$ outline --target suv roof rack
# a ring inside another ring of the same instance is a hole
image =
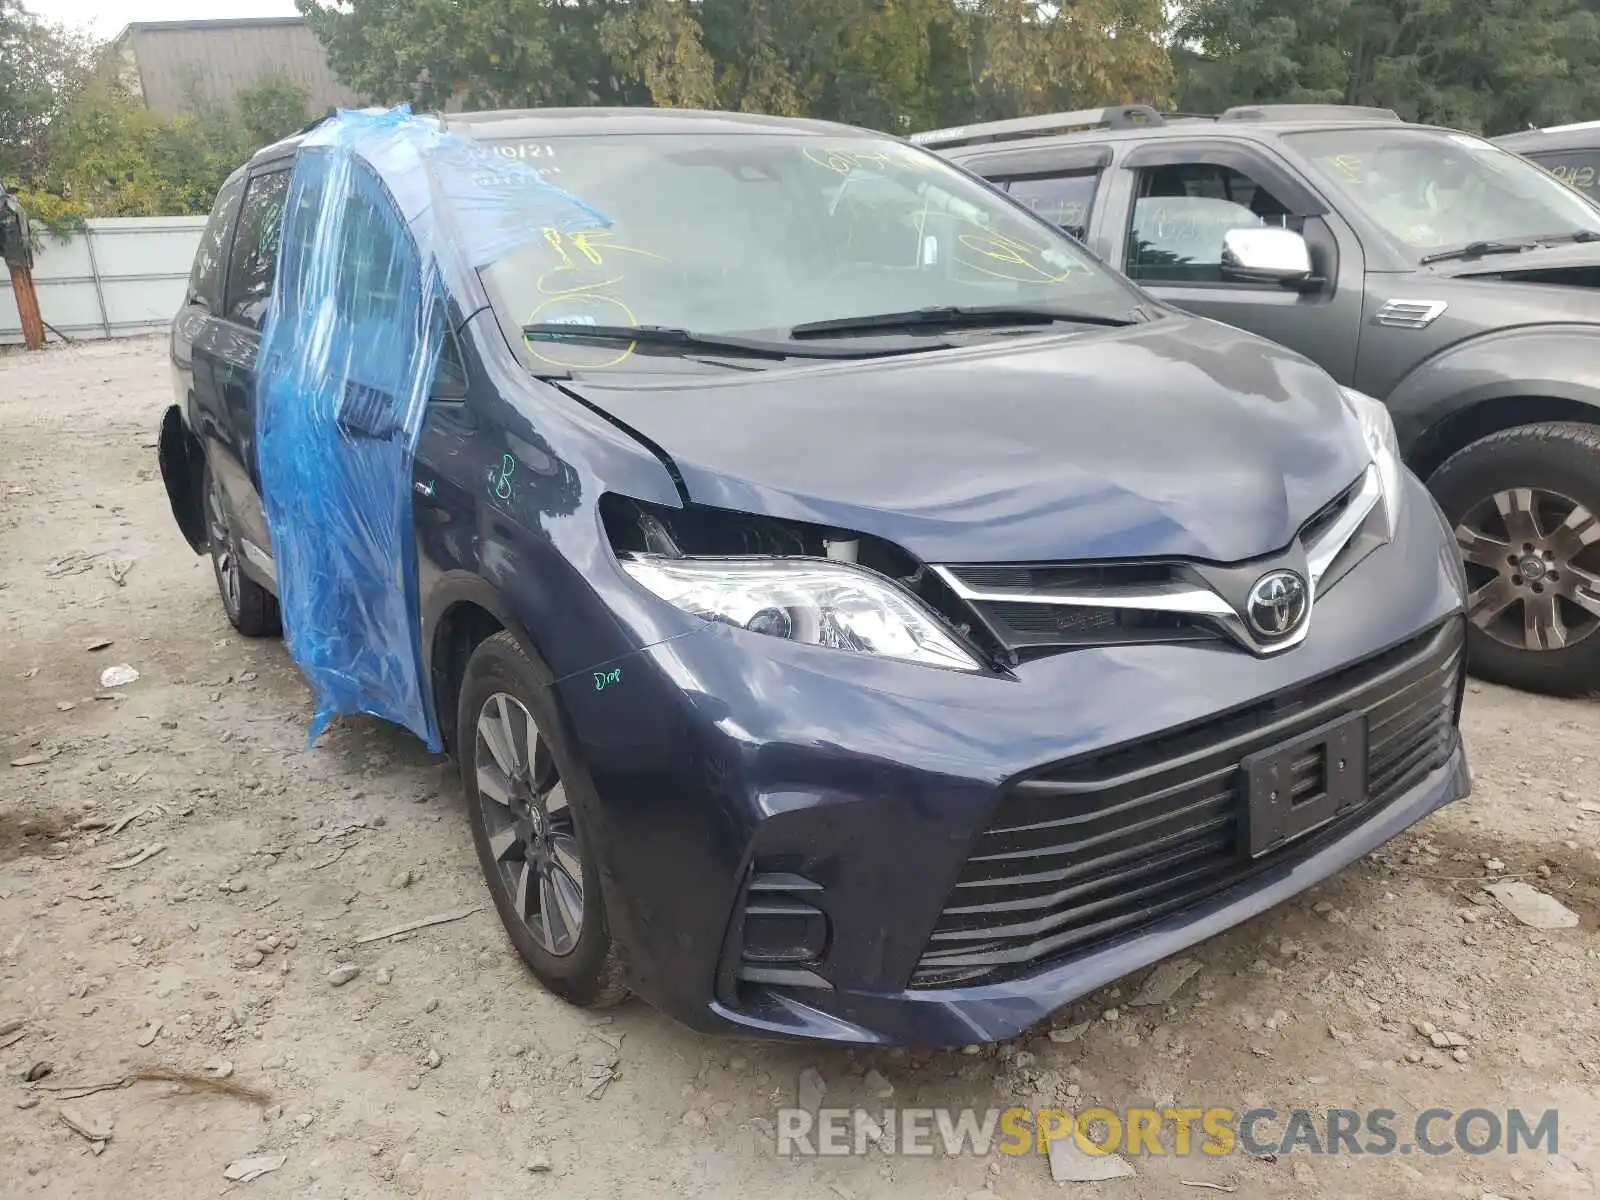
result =
[[[1328,104],[1263,104],[1230,107],[1218,116],[1219,121],[1258,120],[1262,121],[1291,120],[1333,121],[1348,120],[1401,121],[1398,113],[1391,109],[1378,107]]]
[[[1541,127],[1530,126],[1527,130],[1514,131],[1517,132],[1535,132],[1548,134],[1584,131],[1600,127],[1600,120],[1588,120],[1578,122]]]
[[[1123,129],[1162,125],[1166,123],[1161,113],[1148,104],[1129,104],[1102,108],[1050,114],[921,132],[910,136],[909,141],[922,147],[943,148],[1003,141],[1090,129]]]

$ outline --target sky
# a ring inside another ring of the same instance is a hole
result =
[[[223,15],[231,17],[296,16],[293,0],[235,0],[219,5],[216,0],[23,0],[24,7],[48,20],[88,30],[98,37],[109,38],[115,36],[127,23],[138,21],[181,20],[216,18]]]

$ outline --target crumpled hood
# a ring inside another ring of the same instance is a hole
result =
[[[1333,379],[1302,357],[1229,327],[1191,317],[1175,316],[1124,330],[986,342],[980,347],[871,361],[709,375],[587,377],[561,385],[669,455],[695,503],[792,518],[883,537],[929,562],[1003,562],[1164,556],[1235,562],[1282,549],[1307,519],[1358,477],[1368,461],[1365,445]]]

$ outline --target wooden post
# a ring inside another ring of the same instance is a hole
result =
[[[40,350],[45,342],[45,332],[37,296],[30,269],[25,265],[11,265],[10,270],[13,292],[20,318],[22,331],[27,350]]]
[[[42,348],[45,342],[45,332],[37,296],[30,269],[25,265],[11,265],[10,271],[13,293],[20,318],[24,341],[28,350],[37,350]]]

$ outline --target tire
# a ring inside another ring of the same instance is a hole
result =
[[[257,638],[276,636],[281,632],[281,615],[277,599],[270,591],[247,576],[240,565],[241,550],[231,530],[224,505],[208,462],[202,472],[202,499],[207,543],[221,600],[230,623],[243,636]]]
[[[539,732],[556,728],[556,715],[541,673],[512,634],[500,632],[480,643],[468,662],[460,690],[456,755],[480,866],[501,921],[523,961],[546,988],[572,1004],[588,1008],[610,1007],[628,997],[620,957],[609,932],[597,862],[585,830],[584,814],[567,797],[561,778],[568,773],[566,754],[559,741]],[[574,902],[572,883],[581,895]]]
[[[1470,594],[1468,640],[1469,668],[1479,678],[1529,691],[1561,696],[1587,695],[1600,689],[1600,427],[1574,423],[1541,423],[1504,430],[1473,443],[1446,461],[1428,481],[1457,536],[1466,566]]]

